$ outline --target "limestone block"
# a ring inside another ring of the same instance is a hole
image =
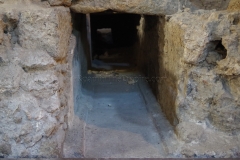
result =
[[[43,126],[43,129],[45,136],[49,137],[53,132],[54,131],[56,127],[56,123],[52,123],[51,121],[47,121],[49,122],[47,123]]]
[[[72,2],[71,9],[76,12],[84,13],[88,13],[101,12],[110,9],[116,11],[128,13],[147,14],[163,14],[167,15],[175,13],[178,11],[178,1],[172,0],[84,0],[80,1]]]
[[[216,71],[218,74],[227,75],[231,75],[235,76],[233,75],[237,76],[240,75],[240,68],[239,59],[233,58],[229,58],[229,57],[225,59],[221,61],[220,61],[217,63],[218,65],[216,69]]]
[[[231,0],[227,9],[227,10],[232,11],[239,11],[240,9],[240,1],[238,0]]]
[[[9,62],[8,54],[7,53],[11,48],[11,36],[6,34],[3,34],[3,40],[1,45],[0,43],[0,64],[3,65],[7,65]]]
[[[198,24],[200,25],[192,26],[191,29],[186,30],[185,34],[184,35],[184,39],[185,45],[184,52],[183,56],[185,63],[196,64],[197,64],[202,61],[203,61],[206,55],[206,51],[205,53],[204,50],[207,46],[208,39],[207,35],[209,34],[205,32],[203,28],[203,24]],[[194,34],[191,33],[195,32],[194,33]]]
[[[240,91],[239,90],[240,85],[239,84],[239,76],[233,76],[235,77],[229,76],[227,76],[221,80],[223,85],[223,91],[215,94],[216,96],[213,101],[211,107],[209,119],[213,125],[219,129],[224,131],[227,132],[235,132],[240,130],[240,109],[239,105],[240,99],[239,95]]]
[[[191,4],[193,6],[197,8],[201,9],[212,10],[210,9],[224,10],[226,9],[228,5],[230,0],[218,1],[220,0],[188,0]]]
[[[0,93],[3,93],[7,91],[10,92],[15,92],[19,89],[19,85],[21,77],[22,71],[21,67],[18,66],[18,65],[10,63],[6,66],[0,66],[0,71],[1,69],[0,76]]]
[[[240,120],[240,107],[237,103],[236,105],[233,100],[229,98],[223,97],[217,102],[217,105],[213,106],[212,107],[210,119],[212,121],[213,125],[220,129],[221,130],[229,132],[235,131],[239,131],[240,129],[240,124],[239,126]]]
[[[235,32],[235,34],[229,34],[228,36],[224,36],[223,39],[223,43],[224,45],[227,49],[227,57],[224,59],[216,63],[218,64],[216,70],[216,71],[218,74],[227,75],[240,75],[240,67],[239,60],[240,62],[239,51],[239,47],[238,36]]]
[[[58,93],[55,93],[53,96],[46,98],[43,99],[40,105],[40,107],[44,109],[46,111],[50,113],[54,112],[55,111],[60,108],[60,101]]]
[[[52,57],[57,60],[61,59],[65,57],[68,51],[68,40],[69,40],[72,28],[71,27],[71,18],[69,9],[62,7],[55,7],[51,8],[47,8],[31,9],[25,10],[21,12],[20,20],[18,25],[19,33],[19,42],[22,47],[27,49],[34,50],[38,49],[46,51]]]
[[[25,50],[19,47],[15,48],[14,49],[14,56],[18,57],[20,59],[20,63],[22,67],[26,70],[31,69],[46,69],[55,65],[56,65],[56,63],[52,57],[45,51],[39,50]]]
[[[22,113],[18,112],[21,110],[25,114],[27,119],[30,120],[39,120],[43,118],[45,114],[45,113],[39,106],[38,100],[30,94],[22,92],[21,92],[11,96],[13,97],[2,102],[7,106],[8,110],[9,108],[9,113],[7,114],[12,115],[13,113],[14,120],[15,122],[15,117],[18,122],[19,122],[19,118],[21,122],[23,117]],[[19,114],[21,115],[18,115]]]
[[[166,28],[168,29],[175,25],[175,29],[174,33],[181,31],[181,38],[183,43],[179,47],[184,48],[184,51],[179,50],[175,50],[171,48],[165,48],[168,54],[174,51],[174,55],[183,55],[181,58],[179,67],[176,71],[172,69],[175,64],[171,64],[169,68],[166,64],[164,67],[168,67],[167,70],[173,75],[178,75],[178,95],[176,99],[178,106],[176,114],[181,123],[189,122],[189,121],[202,124],[206,123],[210,126],[216,129],[230,133],[235,133],[240,130],[239,121],[239,86],[237,82],[240,74],[239,55],[239,28],[239,12],[226,12],[204,11],[197,11],[195,12],[184,12],[174,15],[166,24]],[[166,62],[170,56],[165,56]],[[174,38],[173,42],[178,40],[178,38]],[[220,52],[218,47],[216,46],[221,45]],[[223,56],[222,52],[226,53],[228,54]],[[167,38],[168,34],[164,34]],[[183,136],[182,139],[187,140]],[[212,132],[217,132],[216,130]]]
[[[101,12],[110,9],[116,11],[128,13],[147,14],[151,14],[149,15],[155,14],[157,15],[161,14],[166,15],[171,15],[185,8],[189,8],[193,10],[201,9],[210,10],[215,9],[220,10],[224,10],[226,9],[228,5],[230,0],[221,1],[217,0],[179,0],[180,1],[172,0],[82,0],[80,1],[74,1],[72,5],[71,4],[71,9],[75,11],[76,12],[84,13],[88,13]]]
[[[0,20],[0,45],[1,45],[3,41],[3,37],[5,25],[1,19]],[[0,16],[0,18],[1,18],[1,17]]]
[[[44,98],[49,97],[55,94],[59,87],[58,81],[58,77],[57,77],[55,72],[53,71],[37,71],[39,72],[29,73],[24,73],[20,83],[22,88],[26,91],[29,92],[33,93],[36,97],[42,97]]]
[[[69,6],[71,5],[71,1],[73,0],[49,0],[47,1],[51,4],[49,5],[56,6],[62,5]]]

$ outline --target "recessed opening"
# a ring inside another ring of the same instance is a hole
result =
[[[215,50],[220,56],[221,54],[221,58],[224,59],[227,57],[227,51],[225,47],[223,46],[222,41],[223,40],[216,41],[217,44]]]
[[[137,43],[137,27],[139,23],[141,15],[120,13],[112,11],[105,11],[105,12],[90,14],[91,30],[92,58],[91,56],[92,62],[92,68],[90,69],[97,70],[105,70],[128,69],[132,69],[137,67],[136,61],[137,57],[136,56],[135,44]]]
[[[149,83],[153,92],[157,97],[158,93],[159,71],[159,46],[163,46],[163,41],[159,39],[159,31],[160,19],[165,17],[153,16],[149,15],[131,14],[122,13],[109,10],[104,12],[90,14],[72,13],[73,25],[73,33],[76,37],[76,47],[74,53],[74,61],[80,69],[76,69],[77,72],[81,72],[81,77],[86,77],[89,71],[134,71],[142,75],[134,81],[143,80]],[[81,82],[81,86],[85,87],[85,84]]]
[[[77,39],[77,44],[74,56],[77,57],[73,59],[80,61],[81,76],[86,76],[89,70],[98,71],[136,71],[144,75],[141,79],[145,79],[150,85],[155,95],[158,94],[159,68],[159,46],[164,46],[159,38],[159,27],[160,23],[159,19],[164,17],[146,15],[121,13],[109,10],[104,12],[89,14],[72,13],[74,31],[73,32]]]
[[[209,64],[215,65],[218,63],[216,62],[224,59],[227,57],[227,49],[223,46],[222,41],[223,40],[214,40],[216,41],[211,41],[209,44],[209,48],[208,46],[209,50],[208,55],[207,54],[206,60],[208,63]]]
[[[73,58],[74,110],[75,114],[85,126],[80,126],[74,131],[69,130],[70,137],[68,135],[65,142],[74,146],[82,146],[81,138],[84,137],[84,143],[87,147],[85,152],[78,155],[84,154],[84,157],[112,157],[112,154],[122,155],[122,151],[126,148],[131,147],[132,152],[137,153],[139,157],[157,157],[164,153],[160,153],[161,145],[158,130],[161,126],[164,130],[163,123],[157,125],[159,128],[155,129],[155,121],[151,118],[152,114],[149,110],[155,110],[150,107],[155,107],[156,112],[154,112],[154,117],[161,117],[162,115],[156,116],[160,107],[153,93],[157,93],[159,66],[158,62],[159,48],[159,16],[147,16],[135,14],[118,13],[113,11],[107,11],[105,12],[85,15],[73,13],[74,30],[73,33],[76,39],[76,45]],[[70,143],[72,137],[79,140]],[[75,136],[77,130],[79,137]],[[170,125],[167,122],[164,126]],[[83,129],[86,125],[86,132]],[[149,82],[151,89],[147,84]]]
[[[238,25],[240,20],[239,21],[239,17],[234,17],[233,24],[234,25]]]

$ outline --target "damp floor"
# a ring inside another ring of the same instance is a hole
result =
[[[74,120],[68,131],[64,145],[64,156],[67,158],[76,158],[80,157],[89,158],[159,158],[168,157],[160,134],[154,122],[153,116],[150,111],[151,103],[158,107],[155,98],[153,94],[149,94],[150,98],[145,96],[152,91],[151,90],[143,79],[138,73],[104,72],[99,72],[92,77],[92,80],[88,82],[88,96],[82,96],[79,101],[80,105],[77,105],[81,108],[75,108],[75,115]],[[163,115],[155,113],[155,117],[160,117]],[[145,87],[141,88],[142,83],[146,84]],[[166,119],[163,116],[162,119]]]

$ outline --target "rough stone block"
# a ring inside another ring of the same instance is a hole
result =
[[[12,95],[10,99],[7,99],[3,101],[3,104],[8,107],[6,108],[10,111],[7,111],[9,115],[13,116],[14,117],[13,121],[17,120],[15,121],[18,123],[23,120],[25,113],[26,118],[29,120],[39,120],[44,117],[45,113],[39,106],[38,100],[30,94],[28,93],[21,92],[17,92],[17,93]]]
[[[56,6],[62,5],[69,6],[71,5],[71,1],[73,0],[49,0],[47,1],[51,4],[49,5]]]
[[[20,83],[22,88],[26,91],[28,92],[32,92],[36,97],[41,97],[46,98],[51,96],[54,95],[59,88],[58,81],[58,77],[57,77],[55,72],[53,71],[37,71],[39,72],[29,73],[24,73]]]
[[[45,50],[50,56],[57,60],[61,59],[65,57],[68,51],[68,41],[70,37],[72,29],[71,26],[71,18],[69,9],[62,7],[56,7],[52,8],[46,8],[32,9],[26,10],[21,12],[21,15],[18,27],[19,31],[19,42],[22,47],[33,50],[37,49],[41,50]]]
[[[55,111],[60,108],[60,101],[58,93],[55,93],[53,96],[46,98],[43,99],[40,105],[40,107],[44,109],[46,111],[50,113],[54,112]]]
[[[24,136],[30,133],[31,133],[31,132],[33,128],[32,124],[29,122],[28,122],[21,127],[20,136]]]
[[[7,91],[10,92],[15,92],[19,89],[19,85],[21,77],[22,71],[21,67],[18,66],[18,65],[10,63],[9,65],[5,66],[0,66],[0,71],[1,69],[0,76],[0,93],[3,93]]]
[[[218,1],[220,0],[187,0],[190,1],[191,5],[196,7],[200,9],[204,9],[209,10],[213,9],[222,10],[226,9],[230,0]]]
[[[104,11],[110,9],[116,11],[129,13],[150,14],[163,14],[167,15],[175,13],[178,11],[178,1],[172,0],[161,0],[157,1],[153,0],[133,0],[129,1],[123,0],[125,1],[115,0],[84,0],[82,1],[78,1],[74,3],[71,5],[71,9],[77,12],[86,13],[91,13]]]
[[[45,51],[37,50],[23,50],[22,48],[18,47],[16,48],[14,48],[14,55],[20,59],[20,63],[24,70],[39,69],[46,69],[55,65],[56,65],[56,63],[52,57]]]

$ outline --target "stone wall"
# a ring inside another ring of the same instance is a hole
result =
[[[158,62],[159,54],[159,33],[159,27],[160,29],[159,22],[159,16],[146,16],[146,15],[141,17],[140,24],[138,27],[138,31],[139,41],[138,45],[136,47],[136,54],[138,63],[139,70],[141,70],[148,79],[147,80],[151,87],[155,95],[158,95],[159,91],[158,88],[158,84],[159,78],[158,80],[159,74],[159,60]]]
[[[0,157],[61,157],[66,130],[70,130],[70,138],[74,137],[78,127],[82,127],[85,123],[80,119],[75,119],[74,113],[81,114],[81,110],[88,106],[76,106],[80,100],[92,100],[85,83],[82,87],[81,76],[87,73],[87,63],[88,45],[83,20],[71,35],[72,29],[70,9],[75,12],[84,13],[90,13],[111,10],[129,13],[145,14],[142,19],[139,27],[140,35],[140,67],[150,77],[157,77],[158,83],[150,83],[168,120],[175,127],[175,131],[180,141],[174,156],[197,157],[239,157],[240,122],[239,79],[240,70],[239,63],[239,0],[233,0],[220,1],[216,0],[73,0],[50,0],[46,1],[38,0],[0,0],[0,133]],[[79,126],[71,126],[73,121],[78,121]],[[81,145],[82,133],[77,133]],[[70,144],[64,145],[68,147],[75,148]],[[147,53],[149,57],[142,61]],[[161,15],[158,17],[145,15]],[[82,96],[83,91],[88,98]]]
[[[183,44],[181,39],[183,35],[182,29],[177,25],[179,24],[168,23],[169,18],[160,18],[160,32],[159,32],[161,35],[159,40],[159,44],[161,44],[159,47],[160,54],[159,57],[159,66],[160,64],[159,73],[159,81],[158,85],[159,93],[158,98],[163,111],[170,122],[173,126],[177,126],[175,125],[178,124],[178,119],[176,115],[175,101],[177,96],[177,82],[180,77],[179,74],[181,74],[180,69],[181,57],[181,53],[183,53]]]
[[[200,11],[192,12],[186,11],[186,12],[175,14],[164,24],[164,50],[160,57],[160,77],[166,77],[159,85],[159,89],[163,94],[159,94],[159,100],[164,112],[169,120],[176,128],[176,133],[184,145],[180,149],[182,154],[188,157],[239,157],[239,132],[240,127],[239,123],[240,117],[238,81],[239,77],[239,37],[239,20],[239,13],[222,11],[217,12],[211,11]]]
[[[73,26],[73,32],[71,38],[70,45],[72,56],[72,63],[69,64],[72,65],[72,84],[71,88],[73,89],[73,94],[74,108],[70,108],[68,116],[68,130],[66,134],[65,140],[63,144],[63,157],[67,158],[71,157],[76,158],[82,158],[84,151],[84,129],[86,121],[86,115],[85,111],[91,107],[92,97],[92,92],[89,88],[91,84],[88,82],[91,80],[89,76],[88,78],[87,72],[89,64],[90,52],[90,46],[88,42],[86,22],[86,15],[82,14],[72,14]]]
[[[225,10],[228,6],[230,0],[218,1],[220,0],[76,0],[72,2],[71,9],[76,12],[85,13],[91,13],[100,12],[108,10],[112,10],[121,12],[130,13],[140,14],[155,15],[169,15],[177,13],[179,10],[183,10],[185,8],[189,8],[192,10],[204,9],[207,10],[215,9],[220,10]]]
[[[5,1],[0,7],[0,75],[0,125],[0,156],[13,157],[58,157],[61,155],[62,145],[67,127],[67,117],[68,109],[73,103],[69,100],[70,78],[70,70],[67,57],[69,40],[71,32],[71,17],[69,9],[64,7],[41,7],[28,2],[18,3],[11,1]]]

